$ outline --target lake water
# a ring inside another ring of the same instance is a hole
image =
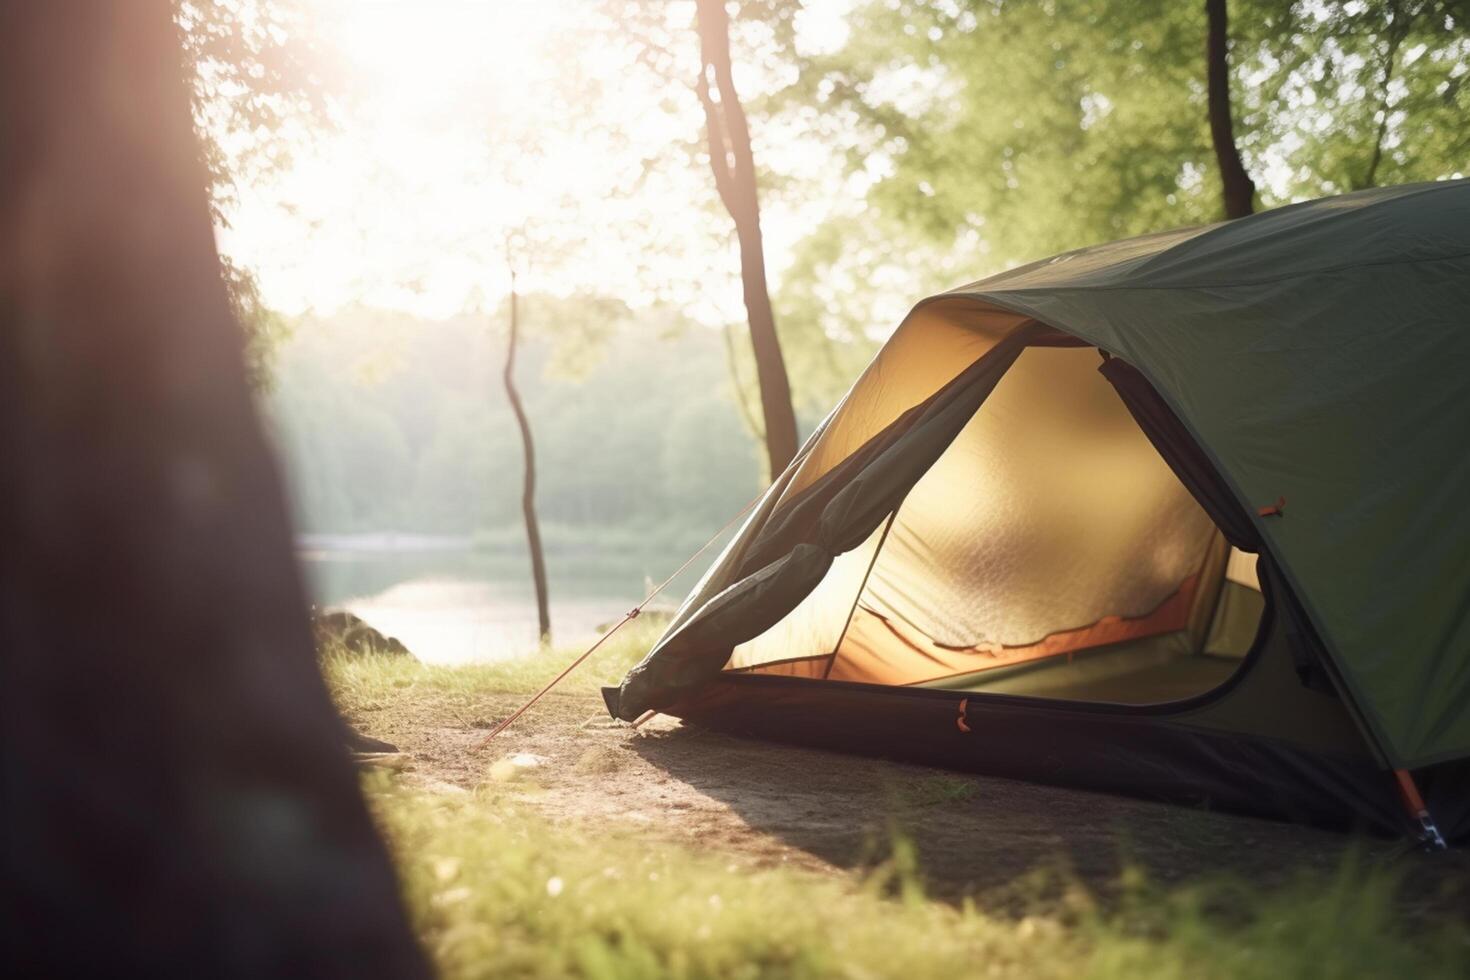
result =
[[[423,663],[456,664],[501,660],[527,654],[537,648],[537,616],[528,560],[523,556],[476,552],[450,541],[361,539],[304,540],[298,549],[316,605],[345,607],[385,634],[399,638]],[[595,555],[571,556],[547,555],[553,644],[572,649],[592,642],[604,626],[619,619],[687,556],[634,559]],[[682,575],[649,608],[675,607],[703,570],[699,566]]]

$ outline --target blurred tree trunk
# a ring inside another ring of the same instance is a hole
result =
[[[743,293],[755,359],[762,406],[768,463],[772,479],[785,469],[797,451],[797,431],[788,377],[777,333],[766,279],[755,168],[747,120],[733,83],[729,43],[729,21],[723,0],[696,0],[697,22],[701,53],[701,74],[695,87],[705,115],[711,169],[722,202],[735,224],[740,251]]]
[[[1253,214],[1255,185],[1243,166],[1234,137],[1229,85],[1227,0],[1205,0],[1207,19],[1207,89],[1208,112],[1212,139],[1221,177],[1224,209],[1227,220]]]
[[[0,4],[0,648],[4,654],[0,693],[0,941],[14,975],[412,977],[428,973],[405,920],[392,870],[341,743],[342,729],[317,666],[280,485],[247,389],[241,330],[231,317],[206,202],[206,176],[191,124],[179,39],[167,0],[105,4],[50,0]]]
[[[549,644],[551,639],[548,590],[544,556],[535,506],[536,473],[533,438],[528,418],[514,383],[514,372],[518,338],[518,295],[515,272],[512,267],[511,274],[509,336],[507,354],[503,375],[504,386],[519,428],[523,447],[524,465],[522,507],[530,554],[538,617],[539,637],[542,644]]]

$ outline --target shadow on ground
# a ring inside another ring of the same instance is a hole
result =
[[[951,902],[970,897],[991,914],[1027,915],[1083,892],[1108,904],[1120,896],[1125,872],[1135,868],[1154,884],[1172,886],[1232,877],[1259,888],[1287,884],[1300,875],[1332,876],[1348,862],[1389,867],[1406,878],[1401,900],[1407,921],[1470,920],[1470,853],[1420,854],[1398,841],[1344,834],[1136,799],[961,773],[720,734],[660,716],[636,731],[608,719],[599,698],[584,694],[552,694],[488,747],[482,742],[489,727],[521,704],[519,695],[489,694],[464,698],[427,691],[373,702],[349,716],[364,732],[396,743],[412,761],[403,778],[427,789],[460,793],[496,780],[496,761],[525,755],[537,764],[501,788],[547,818],[671,841],[739,863],[795,867],[819,874],[841,874],[890,862],[896,840],[907,841],[928,894]]]
[[[1069,883],[1081,883],[1092,896],[1108,903],[1118,897],[1126,868],[1141,870],[1149,881],[1168,886],[1232,876],[1268,888],[1305,874],[1332,875],[1349,861],[1392,866],[1406,877],[1404,912],[1411,918],[1457,912],[1470,918],[1470,864],[1462,853],[1423,855],[1398,842],[1122,797],[979,776],[735,737],[686,725],[673,726],[629,739],[629,748],[658,771],[724,804],[752,829],[845,870],[874,865],[892,856],[896,837],[908,841],[916,852],[920,875],[931,895],[952,900],[971,896],[988,909],[1021,914],[1063,898]]]

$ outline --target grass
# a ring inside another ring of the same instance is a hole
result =
[[[487,694],[527,694],[538,690],[583,652],[553,649],[502,662],[451,667],[426,665],[408,657],[352,655],[339,650],[328,651],[322,660],[327,679],[339,704],[348,711],[373,710],[387,702],[412,696],[418,690],[444,696],[451,709],[471,710],[474,699]],[[555,689],[562,694],[595,694],[603,685],[616,685],[630,667],[643,656],[662,632],[664,625],[636,620],[624,626],[587,661]]]
[[[899,802],[911,806],[931,806],[964,801],[974,798],[979,791],[975,781],[960,775],[936,772],[900,782],[896,787],[895,794]]]
[[[1044,943],[1015,926],[918,898],[889,899],[881,871],[860,885],[780,869],[750,870],[710,854],[660,846],[596,828],[552,828],[487,792],[465,798],[439,798],[377,790],[374,795],[402,863],[406,892],[417,930],[443,974],[449,977],[880,977],[911,973],[921,975],[1067,976],[1081,950],[1060,950],[1073,942],[1058,934]]]
[[[864,877],[848,880],[777,868],[760,870],[720,858],[712,847],[698,853],[592,827],[552,827],[487,789],[459,798],[396,791],[379,778],[369,789],[398,855],[411,916],[426,948],[445,977],[731,978],[748,977],[1095,977],[1100,978],[1463,977],[1470,965],[1466,940],[1447,931],[1407,937],[1395,926],[1393,876],[1349,863],[1333,881],[1307,880],[1271,895],[1225,884],[1168,892],[1135,881],[1126,911],[1103,917],[1082,900],[1068,917],[992,918],[969,903],[957,907],[927,899],[909,850],[900,837],[889,860]],[[1225,902],[1234,914],[1209,911]]]
[[[753,864],[748,858],[723,854],[716,840],[695,849],[600,825],[551,825],[493,779],[466,793],[426,792],[380,772],[364,784],[397,858],[409,912],[427,951],[445,977],[725,978],[758,977],[1086,977],[1101,978],[1458,977],[1470,975],[1470,938],[1463,928],[1418,925],[1410,935],[1399,912],[1400,883],[1394,872],[1349,859],[1334,878],[1304,876],[1288,887],[1264,890],[1231,880],[1164,889],[1130,871],[1122,900],[1102,910],[1081,885],[1068,886],[1069,900],[1022,919],[928,898],[912,845],[897,830],[887,843],[886,858],[868,872],[841,876]],[[517,663],[457,668],[426,667],[405,659],[327,657],[327,674],[340,702],[351,711],[429,691],[452,711],[486,692],[526,693],[551,677],[576,654],[546,652]],[[567,681],[566,690],[585,693],[615,680],[644,652],[658,630],[635,623]],[[975,784],[954,774],[935,773],[899,785],[895,791],[910,806],[929,806],[970,799]],[[593,749],[576,766],[589,774],[589,793],[610,762]]]
[[[1231,878],[1170,891],[1141,881],[1132,885],[1125,910],[1109,918],[1095,918],[1085,927],[1094,944],[1089,972],[1100,977],[1149,975],[1167,980],[1191,978],[1368,977],[1462,977],[1470,974],[1470,937],[1461,926],[1423,924],[1410,934],[1400,912],[1401,876],[1393,870],[1369,865],[1350,855],[1332,877],[1302,873],[1291,886],[1268,893]]]

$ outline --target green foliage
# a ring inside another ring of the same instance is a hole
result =
[[[796,248],[793,265],[782,274],[778,303],[793,350],[816,349],[817,356],[798,356],[804,386],[816,377],[826,399],[877,338],[885,337],[916,299],[1022,261],[1075,247],[1167,227],[1213,220],[1219,209],[1203,87],[1203,6],[1155,0],[1125,4],[1102,0],[976,2],[877,0],[860,4],[849,18],[849,38],[838,51],[802,57],[796,81],[766,103],[769,112],[838,151],[851,188],[865,197],[865,207],[833,213]],[[834,351],[841,366],[833,372],[812,369]]]
[[[1055,252],[1151,231],[1212,221],[1221,217],[1221,197],[1206,108],[1203,4],[1148,0],[868,0],[853,12],[847,41],[839,50],[801,59],[796,81],[766,103],[767,111],[841,152],[849,181],[865,195],[866,208],[833,216],[802,243],[784,276],[778,305],[793,338],[858,336],[890,329],[902,311],[878,310],[897,287],[910,299]],[[1231,1],[1231,61],[1238,144],[1267,206],[1366,186],[1438,178],[1463,172],[1470,155],[1470,7],[1463,0]]]
[[[1436,179],[1467,170],[1470,153],[1470,4],[1463,0],[1376,0],[1372,2],[1279,4],[1261,1],[1236,5],[1237,74],[1246,84],[1235,87],[1243,125],[1242,145],[1259,163],[1273,158],[1289,170],[1289,194],[1310,197],[1367,187]]]
[[[1202,77],[1203,7],[1160,0],[1125,4],[1102,1],[934,3],[905,0],[864,4],[853,15],[849,42],[836,54],[814,58],[788,97],[813,106],[832,137],[848,147],[849,166],[872,179],[868,202],[921,236],[950,247],[966,236],[987,265],[999,266],[1084,244],[1212,218],[1218,212],[1217,193],[1205,178],[1212,162]]]
[[[254,390],[259,392],[268,391],[273,382],[274,359],[277,352],[290,336],[290,326],[286,318],[266,307],[260,296],[258,283],[253,273],[222,254],[220,258],[221,271],[235,318],[245,334],[245,354],[247,379]]]
[[[210,213],[217,227],[228,227],[230,209],[238,202],[238,186],[290,166],[292,146],[309,137],[311,128],[328,122],[324,84],[312,66],[318,59],[311,48],[304,10],[299,0],[175,0],[174,9],[182,43],[185,75],[189,80],[195,126],[210,181]],[[273,354],[288,334],[283,319],[263,305],[253,272],[222,255],[221,271],[236,318],[244,331],[248,378],[258,391],[269,387]]]
[[[877,351],[881,340],[895,327],[914,302],[973,275],[962,253],[917,238],[899,221],[875,209],[859,215],[835,215],[818,226],[796,246],[790,266],[784,271],[774,301],[782,317],[778,327],[800,413],[813,424],[837,402]],[[747,378],[754,367],[745,367],[741,374]]]
[[[175,0],[176,17],[183,45],[184,69],[190,80],[194,118],[211,179],[211,210],[217,224],[227,224],[228,209],[236,200],[236,185],[290,165],[292,141],[306,135],[304,124],[319,125],[326,121],[325,88],[313,64],[319,60],[311,46],[304,8],[300,0]]]
[[[714,189],[704,119],[694,90],[701,63],[693,4],[671,4],[655,0],[598,0],[592,29],[606,42],[623,48],[639,73],[653,80],[663,97],[648,109],[672,120],[681,137],[644,162],[642,182],[676,185],[675,171],[694,175],[693,192],[685,205],[701,217],[698,226],[709,241],[708,254],[735,256],[734,228]],[[793,303],[807,303],[807,296],[793,297],[773,289],[773,311],[800,428],[810,428],[851,383],[872,352],[867,336],[840,329],[824,330],[831,317],[817,317],[811,309],[793,309]],[[755,0],[732,6],[729,30],[736,85],[753,118],[768,113],[763,94],[795,77],[797,69],[797,21],[804,5],[798,0]],[[743,321],[731,321],[728,371],[744,405],[743,418],[747,431],[763,440],[759,390],[748,332]],[[786,149],[769,141],[761,119],[752,118],[752,138],[761,207],[769,215],[773,203],[798,206],[812,190],[776,167],[766,166],[767,149]],[[734,264],[710,268],[713,275],[734,275]],[[668,287],[668,283],[649,285],[657,291]]]

